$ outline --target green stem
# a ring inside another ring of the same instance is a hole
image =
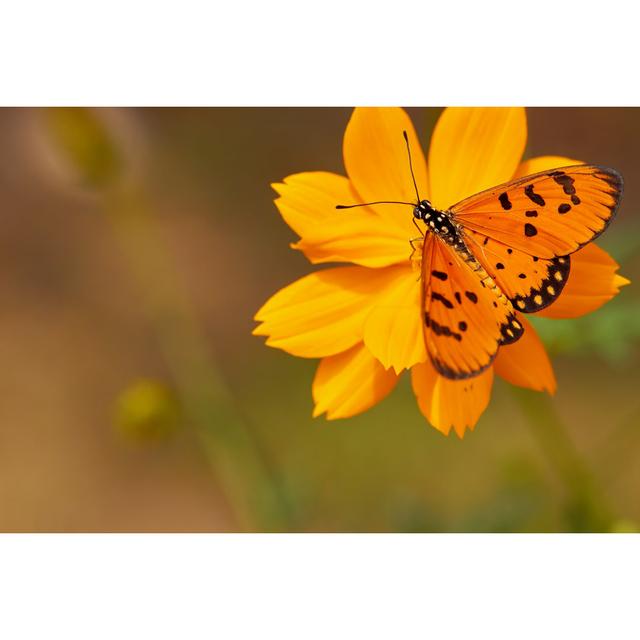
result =
[[[572,530],[584,532],[603,532],[610,531],[615,521],[613,511],[599,487],[592,473],[576,449],[564,424],[558,415],[550,398],[518,387],[511,387],[513,396],[526,419],[526,423],[549,463],[566,487],[568,496],[566,512]]]
[[[633,467],[640,447],[640,407],[634,407],[616,429],[606,435],[598,445],[597,450],[597,456],[598,462],[605,471],[605,478],[610,481],[617,480],[622,473]]]
[[[105,201],[108,216],[127,258],[141,295],[141,301],[154,328],[189,422],[195,429],[204,452],[234,510],[240,530],[281,531],[289,529],[289,512],[285,495],[252,430],[240,416],[233,399],[220,371],[208,353],[209,347],[190,304],[178,280],[169,252],[165,246],[154,217],[141,196],[125,190],[113,190]]]

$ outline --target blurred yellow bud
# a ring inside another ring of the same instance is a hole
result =
[[[127,439],[140,442],[155,441],[167,438],[179,428],[181,419],[181,413],[179,404],[175,395],[169,387],[159,382],[147,379],[134,382],[120,394],[116,401],[115,420],[115,427]]]
[[[635,522],[625,519],[619,519],[613,523],[610,532],[613,533],[638,533],[638,528]]]
[[[122,161],[115,142],[104,121],[94,108],[50,108],[45,111],[46,122],[53,144],[80,177],[81,182],[87,186],[101,188],[109,185],[120,175]]]

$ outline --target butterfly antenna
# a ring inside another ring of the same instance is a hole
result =
[[[416,203],[403,202],[397,201],[377,201],[374,202],[350,205],[336,205],[335,209],[347,209],[364,206],[383,204],[397,204],[406,205],[414,207]],[[409,162],[410,170],[416,194],[418,204],[421,201],[412,165],[412,160],[408,136],[406,130],[403,130],[403,134],[406,144]]]
[[[418,203],[421,202],[415,177],[412,164],[412,160],[409,141],[408,136],[406,130],[403,130],[403,136],[406,144],[411,175],[416,193]]]
[[[377,202],[362,203],[350,205],[343,205],[339,204],[334,207],[337,209],[348,209],[352,208],[372,205],[385,204],[395,204],[406,205],[414,207],[415,205],[414,203],[397,201],[375,201]]]

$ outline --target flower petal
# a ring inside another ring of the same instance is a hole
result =
[[[556,392],[557,386],[552,366],[543,344],[533,327],[518,313],[518,320],[523,324],[525,331],[521,338],[515,343],[500,348],[494,364],[494,369],[496,373],[512,384],[538,391],[547,391],[552,395]]]
[[[281,349],[293,355],[304,357],[322,357],[336,354],[350,348],[362,339],[364,321],[376,302],[378,295],[385,294],[387,286],[396,283],[398,267],[390,267],[383,269],[368,269],[357,265],[324,270],[304,277],[282,289],[272,296],[258,312],[255,317],[261,324],[253,330],[254,335],[268,336],[267,345]]]
[[[543,171],[564,167],[582,164],[584,162],[561,156],[538,156],[521,162],[516,171],[514,178],[522,177]]]
[[[571,256],[571,269],[569,278],[559,298],[550,306],[536,314],[548,318],[575,318],[595,310],[618,294],[620,287],[629,284],[629,280],[617,274],[619,266],[608,253],[593,243],[590,243]]]
[[[291,247],[303,251],[312,263],[333,262],[351,262],[365,266],[379,267],[405,261],[410,254],[409,237],[406,231],[394,224],[390,224],[368,207],[351,210],[336,210],[336,204],[350,204],[360,202],[360,198],[347,178],[328,172],[308,172],[289,176],[282,182],[271,185],[280,196],[274,201],[284,220],[302,239]]]
[[[407,233],[395,225],[391,225],[380,217],[363,209],[341,211],[330,219],[306,228],[303,238],[291,247],[303,251],[311,263],[336,262],[350,262],[369,267],[377,268],[408,261],[411,254],[411,248]]]
[[[434,129],[429,152],[430,189],[433,205],[439,208],[447,208],[467,197],[511,179],[519,163],[525,148],[527,135],[526,115],[524,108],[464,108],[445,108]]]
[[[365,411],[385,398],[397,384],[398,376],[391,371],[385,370],[360,342],[347,351],[323,359],[320,363],[312,387],[312,392],[315,404],[313,416],[316,417],[326,412],[327,420],[346,418]]]
[[[450,380],[445,378],[437,373],[430,362],[416,365],[412,369],[412,386],[417,399],[420,410],[429,422],[438,430],[447,436],[452,426],[461,439],[464,435],[466,428],[473,430],[477,421],[486,408],[490,398],[493,379],[493,367],[488,369],[478,376],[465,380]]]
[[[416,196],[410,171],[403,131],[407,131],[411,152],[414,172],[421,198],[427,197],[428,184],[426,163],[422,149],[411,120],[402,108],[356,108],[353,113],[345,131],[343,146],[344,163],[349,177],[363,202],[389,200],[415,202]],[[406,206],[380,205],[372,208],[384,219],[408,231],[412,229],[412,210]]]
[[[398,374],[404,369],[411,368],[414,364],[425,361],[427,357],[423,334],[421,307],[421,285],[416,271],[410,265],[396,271],[397,278],[393,285],[388,288],[385,295],[379,296],[375,306],[367,318],[364,327],[364,344],[386,369],[392,367]]]
[[[335,208],[337,204],[348,204],[358,202],[358,197],[350,182],[346,177],[328,172],[306,172],[291,175],[285,178],[282,183],[275,183],[270,186],[281,196],[274,201],[284,220],[300,237],[304,237],[309,226],[319,223],[330,217],[338,217],[338,212]],[[370,217],[375,215],[369,212]]]

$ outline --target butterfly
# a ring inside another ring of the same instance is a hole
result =
[[[553,303],[560,295],[570,275],[571,254],[599,236],[615,216],[623,191],[623,178],[615,169],[588,164],[563,167],[522,177],[483,191],[443,210],[435,209],[428,200],[420,199],[413,171],[408,139],[405,131],[409,162],[417,199],[417,203],[386,201],[355,205],[336,205],[340,209],[371,204],[406,204],[412,206],[414,222],[422,234],[421,290],[421,313],[426,350],[435,369],[446,378],[457,380],[477,376],[491,365],[500,347],[514,343],[523,335],[524,327],[518,320],[517,313],[535,313]]]

